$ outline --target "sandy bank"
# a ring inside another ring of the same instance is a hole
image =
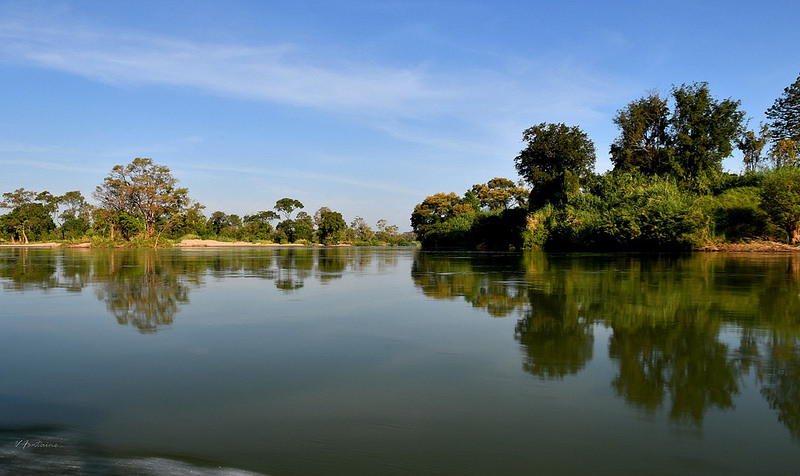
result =
[[[55,242],[49,242],[45,243],[33,243],[25,244],[21,243],[5,244],[0,245],[0,247],[11,247],[34,248],[58,247],[59,247],[63,244]]]
[[[174,245],[176,247],[303,247],[308,245],[298,244],[254,243],[241,241],[233,242],[225,242],[214,240],[192,239],[186,239]]]

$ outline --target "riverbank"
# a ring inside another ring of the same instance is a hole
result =
[[[257,243],[240,241],[230,242],[206,239],[187,239],[172,245],[172,247],[187,248],[214,248],[237,247],[317,247],[326,245],[314,244],[310,244],[288,243],[284,244],[278,243]],[[58,247],[73,248],[92,248],[91,242],[78,243],[41,242],[43,243],[30,243],[26,244],[20,243],[12,243],[0,244],[0,247],[13,248],[54,248]],[[351,246],[348,244],[341,244],[336,246]]]
[[[755,241],[746,243],[727,243],[704,247],[694,251],[703,252],[749,253],[758,252],[781,253],[800,253],[800,246],[768,241]],[[240,241],[230,242],[206,239],[187,239],[172,245],[173,247],[184,248],[215,248],[248,247],[324,247],[320,244],[274,243],[257,243]],[[13,248],[54,248],[58,247],[73,248],[91,248],[91,243],[74,243],[45,242],[24,244],[17,243],[7,244],[0,244],[0,247]],[[353,245],[347,244],[341,244],[332,246],[344,247]]]

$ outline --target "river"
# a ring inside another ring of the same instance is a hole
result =
[[[386,475],[397,474],[477,475],[562,474],[788,474],[800,466],[800,256],[771,254],[700,254],[686,255],[427,252],[409,248],[272,248],[125,250],[0,248],[0,474],[31,474]]]

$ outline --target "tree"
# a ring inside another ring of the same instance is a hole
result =
[[[313,236],[314,228],[313,218],[305,212],[299,212],[295,220],[288,218],[277,224],[276,231],[283,233],[289,242],[295,242],[299,240],[311,240]]]
[[[675,161],[674,175],[686,181],[693,181],[704,176],[712,176],[721,172],[722,160],[732,154],[734,142],[741,128],[744,112],[738,110],[740,102],[729,99],[718,101],[711,97],[707,83],[703,82],[690,85],[683,85],[679,88],[673,88],[672,94],[675,101],[675,107],[671,122],[673,134]]]
[[[769,125],[772,131],[773,137],[777,140],[790,140],[800,144],[800,74],[795,82],[785,89],[781,97],[775,100],[773,104],[766,112],[766,117],[771,121]]]
[[[538,208],[548,202],[560,202],[565,200],[568,195],[576,193],[579,189],[581,180],[584,180],[590,176],[595,162],[595,146],[585,133],[575,126],[569,127],[564,124],[541,123],[524,131],[522,140],[528,143],[515,159],[516,168],[518,172],[532,187],[529,206]]]
[[[218,236],[229,236],[234,235],[237,229],[241,226],[242,222],[240,218],[236,215],[229,215],[221,211],[214,211],[208,219],[207,226],[212,232]]]
[[[279,213],[283,214],[285,220],[291,220],[291,214],[297,209],[301,209],[305,207],[299,200],[288,198],[282,198],[275,203],[274,209]]]
[[[769,142],[771,133],[767,124],[760,124],[759,132],[757,134],[754,130],[745,129],[737,141],[737,146],[743,155],[743,160],[746,170],[751,171],[757,170],[763,161],[762,155],[765,145]]]
[[[619,110],[613,120],[620,130],[620,135],[611,146],[610,150],[614,171],[635,172],[639,171],[646,174],[663,174],[671,171],[672,139],[669,133],[669,109],[666,99],[662,99],[657,93],[652,93],[647,96],[628,104],[625,109]]]
[[[245,215],[243,219],[244,225],[244,233],[254,239],[268,239],[273,228],[271,222],[279,217],[277,213],[271,210],[266,211],[260,211],[253,215]]]
[[[530,191],[508,179],[497,177],[490,180],[485,184],[475,184],[470,191],[477,198],[479,206],[492,211],[499,210],[507,210],[513,203],[520,207],[525,207]]]
[[[800,167],[782,167],[768,173],[762,182],[761,201],[761,206],[770,218],[774,224],[778,226],[786,232],[789,242],[794,243],[800,242]]]
[[[443,222],[448,218],[455,216],[455,207],[459,204],[461,200],[456,194],[451,192],[450,194],[438,193],[425,198],[422,203],[416,205],[411,217],[411,221],[412,227],[417,234],[424,233],[424,231],[432,225]]]
[[[58,197],[58,204],[65,208],[59,216],[61,220],[61,225],[59,229],[62,239],[73,238],[78,238],[84,235],[91,227],[91,217],[93,208],[85,199],[80,191],[69,191],[62,196]]]
[[[130,217],[139,219],[144,223],[145,238],[151,238],[155,233],[160,222],[162,230],[170,218],[186,208],[190,203],[187,188],[176,188],[177,180],[171,174],[168,167],[154,164],[151,158],[136,158],[127,166],[117,165],[113,167],[108,177],[104,179],[103,185],[97,187],[93,195],[100,203],[102,207],[117,213],[112,225],[116,224],[121,213],[126,214]]]
[[[347,225],[340,212],[338,212],[328,210],[321,212],[320,220],[318,227],[321,242],[327,244],[337,244],[343,231],[347,229]]]
[[[2,217],[2,225],[6,232],[18,237],[23,243],[29,243],[29,239],[36,239],[45,236],[55,229],[55,225],[51,217],[49,208],[41,203],[36,203],[38,197],[53,197],[47,192],[38,193],[20,188],[12,192],[3,193],[3,200],[0,204],[0,208],[7,208],[13,210]]]

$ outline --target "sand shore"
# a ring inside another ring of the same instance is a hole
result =
[[[291,243],[287,244],[269,243],[255,243],[239,241],[235,242],[226,242],[214,240],[187,239],[173,245],[174,247],[189,248],[195,248],[206,247],[210,248],[223,247],[291,247],[322,246],[320,245],[308,245]],[[53,248],[57,247],[76,248],[91,248],[91,243],[83,243],[69,244],[54,242],[45,242],[41,243],[31,243],[27,244],[19,243],[14,243],[0,244],[0,247],[31,248]]]
[[[695,251],[704,252],[745,253],[761,252],[772,253],[795,253],[800,252],[800,247],[776,242],[753,242],[749,243],[732,243],[706,247]],[[255,243],[239,241],[235,242],[226,242],[214,240],[192,239],[187,239],[173,245],[174,247],[187,248],[219,248],[242,247],[317,247],[325,245],[316,244],[308,245],[291,243],[287,244],[269,243]],[[39,248],[53,248],[57,247],[76,248],[91,248],[91,243],[66,244],[54,242],[23,244],[19,243],[7,244],[0,244],[0,247]],[[348,244],[340,244],[335,246],[351,246]]]

